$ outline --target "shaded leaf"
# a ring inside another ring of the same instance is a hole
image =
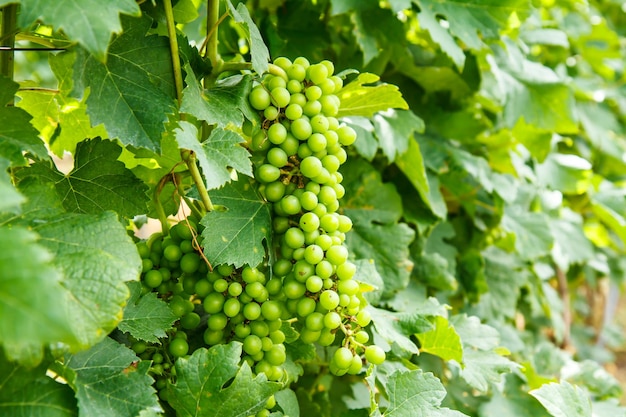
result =
[[[93,125],[103,123],[108,133],[109,137],[119,139],[122,144],[143,147],[158,151],[167,116],[175,111],[173,75],[169,46],[166,38],[153,35],[145,36],[151,25],[149,17],[131,18],[122,18],[124,31],[111,42],[105,64],[81,48],[78,48],[74,70],[75,94],[84,95],[87,88],[91,90],[86,101],[88,114]]]
[[[519,207],[514,206],[510,206],[505,209],[505,213],[502,219],[502,227],[515,235],[515,248],[521,258],[529,260],[535,259],[550,252],[554,243],[554,239],[551,233],[547,216],[542,213],[522,211]]]
[[[242,178],[226,185],[222,189],[211,191],[211,198],[214,204],[223,206],[226,210],[217,210],[207,213],[201,221],[205,228],[202,234],[202,243],[206,257],[214,265],[223,264],[234,264],[236,268],[245,265],[257,265],[262,262],[265,256],[265,248],[262,241],[268,241],[271,227],[270,207],[257,193],[248,179]]]
[[[463,350],[460,337],[454,328],[445,317],[437,316],[433,318],[433,328],[426,332],[415,334],[420,342],[420,351],[429,353],[441,357],[444,361],[454,360],[461,364],[463,357]]]
[[[73,417],[78,416],[78,409],[74,393],[67,385],[56,382],[45,374],[48,363],[31,369],[9,362],[0,351],[0,414],[8,416],[51,417]]]
[[[262,74],[267,71],[270,58],[269,52],[258,28],[252,19],[247,9],[243,3],[238,3],[236,10],[233,6],[230,0],[227,2],[230,13],[236,23],[237,22],[243,30],[250,45],[250,50],[252,66],[253,70],[258,74]]]
[[[22,0],[21,12],[19,16],[19,22],[22,27],[27,27],[37,20],[41,20],[45,23],[65,32],[70,39],[77,40],[80,44],[100,61],[104,61],[108,44],[113,34],[122,32],[119,14],[126,14],[136,16],[140,14],[140,10],[136,2],[132,0],[115,0],[103,2],[98,0],[83,0],[79,2],[71,0],[59,0],[52,5],[46,0]]]
[[[116,143],[107,140],[95,139],[77,144],[74,168],[66,176],[45,162],[38,162],[18,172],[18,178],[23,179],[31,176],[42,182],[49,182],[53,184],[58,195],[62,200],[64,208],[69,212],[93,214],[97,214],[107,210],[117,211],[120,215],[129,218],[146,212],[148,198],[147,193],[148,189],[141,180],[137,178],[117,158],[122,150]]]
[[[157,297],[157,293],[151,292],[141,295],[141,284],[137,282],[128,283],[131,295],[124,310],[123,320],[118,324],[118,329],[129,334],[135,338],[154,343],[159,342],[159,338],[167,337],[165,331],[171,328],[177,317],[163,300]]]
[[[249,152],[239,144],[246,141],[240,135],[232,131],[219,128],[214,128],[208,138],[202,144],[198,140],[198,132],[196,126],[182,120],[175,132],[177,142],[181,148],[192,150],[196,155],[209,190],[221,187],[232,179],[228,168],[233,168],[244,175],[253,176]]]
[[[591,404],[587,393],[580,387],[574,386],[565,381],[560,383],[549,383],[536,390],[530,391],[530,395],[534,396],[547,410],[553,417],[587,417],[591,416]]]
[[[202,348],[195,351],[188,359],[181,358],[176,361],[177,382],[171,387],[170,403],[181,417],[214,415],[219,416],[246,417],[254,414],[263,408],[268,398],[280,389],[280,384],[268,381],[263,373],[254,377],[246,361],[239,365],[242,349],[240,343],[232,342],[227,345],[217,345],[209,349]],[[234,377],[233,383],[223,389],[224,384]]]
[[[144,410],[161,411],[155,390],[152,386],[154,380],[147,373],[150,366],[150,361],[140,361],[132,350],[109,338],[106,338],[90,349],[73,355],[66,355],[64,363],[57,366],[55,370],[59,371],[76,393],[81,417],[118,417],[123,416],[134,417]]]

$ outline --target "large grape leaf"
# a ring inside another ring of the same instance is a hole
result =
[[[8,361],[0,350],[0,415],[7,416],[52,417],[75,417],[79,414],[73,391],[65,384],[58,383],[46,375],[47,362],[35,368],[24,367]]]
[[[512,41],[505,39],[506,49],[494,46],[495,58],[489,55],[488,59],[499,90],[495,95],[501,95],[500,99],[505,107],[502,116],[506,126],[513,128],[520,118],[524,118],[525,123],[533,125],[537,128],[568,133],[573,133],[578,131],[577,117],[575,111],[573,92],[559,75],[550,68],[539,63],[527,60],[517,46]]]
[[[92,214],[97,214],[107,210],[112,210],[117,212],[122,216],[130,218],[146,212],[147,195],[148,187],[140,180],[117,159],[122,149],[112,141],[97,139],[79,143],[76,150],[75,165],[71,172],[66,175],[60,172],[46,162],[39,162],[19,171],[17,176],[21,179],[31,176],[36,177],[38,181],[52,183],[63,203],[64,208],[69,212]]]
[[[2,195],[2,199],[0,199],[0,212],[4,212],[17,213],[21,204],[25,201],[25,197],[18,192],[13,185],[7,171],[10,164],[7,159],[0,157],[0,195]]]
[[[396,166],[400,169],[418,192],[422,200],[429,208],[431,207],[430,192],[430,188],[423,159],[418,142],[409,137],[408,149],[396,157],[395,162]]]
[[[248,178],[241,178],[237,181],[234,181],[217,190],[212,191],[210,196],[214,204],[223,206],[224,210],[217,210],[207,213],[201,221],[205,228],[202,234],[202,244],[207,259],[214,265],[223,264],[233,264],[237,267],[247,264],[252,265],[257,265],[263,261],[265,254],[264,240],[269,243],[269,235],[272,229],[271,224],[270,207],[257,193]]]
[[[30,152],[35,156],[42,159],[48,158],[48,154],[43,142],[39,139],[37,130],[30,124],[31,116],[22,109],[17,108],[6,104],[11,103],[19,86],[10,79],[0,75],[0,120],[3,120],[0,124],[0,157],[5,158],[15,165],[27,165],[27,161],[22,152]]]
[[[415,132],[423,132],[425,127],[423,120],[410,111],[406,111],[393,109],[389,109],[380,112],[373,116],[374,123],[376,134],[379,140],[379,145],[384,155],[392,162],[400,155],[406,152],[409,148],[409,144],[413,142],[412,135]]]
[[[408,371],[399,370],[395,372],[389,377],[386,387],[389,403],[382,416],[389,417],[413,417],[417,416],[440,417],[461,417],[466,415],[460,412],[443,407],[442,409],[441,404],[447,393],[440,380],[431,373],[425,373],[420,369],[416,370]]]
[[[122,28],[119,17],[120,13],[139,16],[140,10],[136,2],[132,0],[112,0],[103,2],[98,0],[59,0],[52,3],[46,0],[21,0],[22,5],[19,16],[19,22],[22,27],[27,27],[35,21],[40,20],[66,33],[70,39],[77,41],[99,60],[104,61],[107,48],[112,34],[121,32]]]
[[[502,391],[495,389],[491,398],[480,406],[480,411],[479,415],[482,417],[548,417],[549,415],[537,400],[527,393],[528,390],[519,376],[510,373],[505,379],[504,389]]]
[[[198,132],[196,127],[189,122],[181,121],[179,127],[175,130],[176,138],[180,148],[192,150],[196,155],[206,182],[207,190],[218,188],[233,179],[228,168],[233,168],[238,172],[249,176],[253,175],[249,152],[239,144],[246,141],[240,135],[230,130],[226,130],[218,127],[213,129],[208,138],[202,144],[198,140]]]
[[[175,111],[173,75],[169,46],[166,38],[154,35],[146,36],[151,24],[150,18],[122,18],[124,32],[112,40],[105,64],[82,48],[78,48],[74,70],[75,94],[84,95],[86,89],[90,88],[89,96],[86,101],[88,113],[94,125],[103,123],[110,137],[119,139],[122,144],[158,150],[167,115]]]
[[[532,260],[549,253],[552,248],[554,243],[554,239],[551,233],[548,218],[545,214],[541,213],[523,211],[519,206],[508,206],[505,210],[505,214],[502,219],[502,227],[515,235],[515,247],[517,252],[522,259]]]
[[[244,32],[249,43],[250,49],[252,68],[257,74],[262,74],[266,72],[268,68],[268,62],[270,59],[269,51],[258,28],[252,19],[245,5],[241,3],[238,4],[236,10],[230,0],[227,1],[230,14],[236,23],[238,23],[242,30]]]
[[[421,25],[428,30],[434,41],[441,46],[443,51],[454,61],[458,68],[462,68],[464,64],[464,58],[462,50],[458,47],[452,36],[457,38],[471,49],[478,50],[483,47],[482,38],[498,39],[500,35],[500,30],[507,27],[509,17],[514,13],[521,17],[530,11],[530,5],[528,0],[455,0],[451,1],[437,0],[414,0],[420,7],[418,18]],[[447,21],[448,31],[442,29],[438,17],[442,17]]]
[[[263,373],[254,377],[247,361],[239,365],[242,349],[241,344],[237,342],[232,342],[227,345],[217,345],[209,349],[202,348],[195,351],[188,359],[180,358],[176,363],[177,382],[171,387],[170,403],[181,417],[197,417],[211,415],[219,416],[242,417],[253,415],[263,408],[268,398],[281,388],[280,384],[268,381]],[[234,377],[233,382],[223,389],[224,384]]]
[[[372,86],[368,86],[365,84],[374,84],[380,79],[377,75],[369,73],[360,73],[356,79],[342,88],[337,94],[341,103],[337,117],[352,116],[359,116],[372,117],[376,112],[386,110],[390,108],[408,109],[408,105],[403,98],[397,86],[389,84],[383,83]]]
[[[71,355],[66,355],[64,363],[58,363],[53,370],[62,375],[75,392],[81,417],[134,417],[144,410],[161,411],[155,390],[152,386],[154,380],[147,373],[151,363],[147,361],[140,361],[132,350],[109,338],[106,338],[88,350]]]
[[[558,383],[549,383],[544,385],[538,389],[530,391],[529,394],[535,397],[546,409],[553,417],[588,417],[592,415],[591,404],[588,394],[580,387],[572,385],[565,381]]]
[[[130,297],[124,310],[123,319],[118,325],[118,329],[129,334],[135,338],[149,342],[156,343],[162,338],[166,336],[165,331],[171,328],[177,318],[167,304],[162,300],[153,292],[149,292],[145,295],[141,295],[141,285],[137,282],[129,282]]]
[[[219,82],[209,90],[204,90],[196,78],[190,65],[186,64],[184,68],[187,75],[185,79],[187,85],[183,91],[183,97],[180,111],[189,114],[210,124],[215,124],[219,127],[225,127],[232,123],[236,126],[241,126],[245,116],[252,121],[255,117],[247,99],[252,86],[252,78],[248,75],[238,75],[229,77]]]
[[[101,137],[105,139],[108,135],[102,124],[92,127],[90,119],[86,112],[85,98],[81,101],[69,96],[73,88],[72,70],[75,59],[75,53],[66,52],[54,55],[50,54],[49,59],[50,67],[56,76],[59,85],[57,90],[36,89],[20,91],[18,94],[21,99],[16,105],[25,110],[33,117],[32,124],[39,132],[40,136],[48,143],[50,150],[61,158],[65,151],[75,153],[76,144],[88,138]]]
[[[41,235],[41,244],[55,255],[54,264],[64,274],[60,282],[69,291],[68,295],[61,298],[59,304],[64,305],[66,317],[71,320],[72,328],[81,348],[85,349],[101,341],[108,333],[114,329],[122,318],[123,307],[130,293],[125,282],[138,279],[141,266],[141,261],[134,243],[114,213],[106,212],[98,215],[67,214],[51,218],[43,223],[34,222],[33,228]]]
[[[441,357],[444,361],[454,360],[460,364],[463,359],[463,349],[460,337],[454,328],[445,317],[437,316],[433,320],[433,327],[427,331],[416,335],[420,343],[420,351],[429,353]]]
[[[51,343],[58,342],[74,345],[76,340],[72,332],[71,319],[64,314],[64,300],[67,293],[61,285],[61,274],[53,267],[51,254],[37,242],[38,236],[34,233],[23,228],[2,226],[0,230],[0,317],[6,318],[0,321],[0,342],[10,359],[17,359],[27,363],[36,363],[42,358],[44,345]]]

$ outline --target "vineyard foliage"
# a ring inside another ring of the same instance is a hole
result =
[[[62,417],[240,416],[537,417],[626,416],[620,383],[605,369],[624,342],[613,306],[626,270],[626,50],[626,6],[618,0],[247,0],[84,0],[78,1],[0,0],[0,268],[0,415]],[[299,138],[295,120],[313,120],[318,113],[337,116],[321,128],[346,147]],[[261,106],[263,91],[283,89],[293,99],[303,87],[307,95],[297,117],[290,117],[277,96]],[[281,270],[301,271],[311,258],[316,279],[304,284]],[[303,191],[314,190],[324,207],[303,203]],[[294,61],[310,67],[305,78],[288,68]],[[301,163],[309,154],[324,161],[322,166]],[[291,154],[277,169],[267,162]],[[322,219],[321,229],[306,224],[312,217]],[[288,203],[270,193],[293,193]],[[157,223],[164,234],[144,234]],[[283,124],[294,133],[282,136]]]

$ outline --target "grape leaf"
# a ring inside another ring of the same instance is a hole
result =
[[[463,350],[460,337],[454,328],[445,317],[437,316],[433,318],[433,328],[423,333],[415,334],[420,342],[420,351],[429,353],[440,357],[446,361],[454,360],[461,364],[463,357]]]
[[[274,394],[277,404],[283,411],[284,415],[292,417],[300,417],[300,410],[297,398],[294,391],[288,388],[277,392]]]
[[[75,165],[71,172],[65,175],[58,171],[47,163],[41,162],[36,163],[18,172],[18,178],[23,179],[29,176],[35,176],[39,181],[53,183],[65,209],[69,212],[92,214],[97,214],[107,210],[117,211],[120,215],[129,218],[146,212],[147,194],[148,190],[144,183],[133,175],[117,158],[122,150],[116,143],[106,140],[94,139],[79,143],[76,150]]]
[[[211,190],[222,186],[232,180],[228,167],[230,167],[245,175],[252,176],[252,168],[249,152],[239,144],[246,141],[240,135],[232,131],[219,128],[214,128],[208,138],[202,144],[198,140],[198,132],[196,126],[182,120],[175,132],[177,142],[181,148],[192,150],[196,155],[206,182],[207,189]]]
[[[141,12],[136,2],[132,0],[113,0],[104,2],[97,0],[85,0],[78,2],[74,0],[60,0],[52,4],[46,0],[21,0],[22,5],[19,16],[19,22],[22,27],[27,27],[37,20],[41,20],[45,23],[65,32],[69,38],[77,41],[99,60],[104,61],[107,48],[113,33],[119,33],[122,29],[119,17],[120,13],[138,16]]]
[[[118,325],[119,330],[126,332],[135,338],[154,343],[160,342],[158,338],[162,338],[166,336],[165,331],[171,328],[177,318],[167,304],[161,300],[153,291],[141,296],[141,285],[137,282],[128,282],[131,295],[124,310],[123,320]]]
[[[582,216],[563,207],[561,214],[562,218],[557,219],[553,218],[550,219],[550,229],[555,241],[552,250],[552,256],[555,262],[565,271],[569,269],[570,264],[575,263],[583,263],[590,260],[594,257],[594,250],[592,244],[583,231]]]
[[[281,388],[281,384],[268,381],[263,373],[254,377],[248,364],[244,361],[240,367],[239,363],[242,351],[241,343],[232,342],[227,345],[217,345],[209,349],[201,348],[196,350],[188,359],[182,358],[178,359],[176,363],[177,382],[171,387],[170,403],[180,417],[213,415],[218,416],[245,417],[254,414],[263,408],[268,398]],[[223,389],[225,383],[234,377],[233,382]]]
[[[554,239],[551,233],[547,216],[543,213],[529,212],[523,211],[519,206],[507,206],[505,213],[502,219],[502,227],[515,235],[515,247],[517,252],[522,259],[532,260],[549,253],[554,243]]]
[[[66,355],[64,363],[57,366],[53,369],[63,376],[76,393],[81,417],[101,417],[136,416],[143,410],[161,411],[155,390],[152,386],[154,380],[147,373],[150,366],[150,361],[140,361],[132,350],[107,337],[99,343],[88,350],[71,355]]]
[[[105,139],[108,135],[103,125],[91,126],[90,119],[86,112],[85,100],[80,101],[67,95],[73,90],[72,69],[75,58],[75,53],[67,52],[49,56],[50,66],[57,78],[59,85],[58,91],[52,90],[39,89],[21,91],[17,94],[22,98],[16,105],[33,116],[32,124],[40,132],[40,136],[47,142],[51,150],[59,157],[63,157],[64,151],[75,153],[76,144],[88,138],[101,137]]]
[[[506,377],[503,393],[496,389],[493,390],[493,394],[490,400],[484,403],[480,407],[480,417],[548,417],[548,415],[538,401],[527,393],[528,389],[524,386],[524,382],[517,375],[511,374]]]
[[[425,127],[423,120],[410,111],[406,111],[393,109],[389,109],[378,113],[373,116],[376,135],[379,140],[379,145],[383,153],[388,159],[391,162],[395,161],[398,156],[406,152],[409,148],[409,144],[413,142],[412,137],[413,132],[423,132]]]
[[[218,210],[207,213],[201,221],[205,228],[202,234],[202,244],[207,259],[214,265],[223,264],[234,264],[236,268],[245,264],[256,265],[262,262],[265,256],[264,240],[269,241],[269,234],[272,230],[270,212],[270,207],[256,192],[250,181],[245,178],[241,178],[226,185],[222,189],[211,191],[211,198],[214,204],[224,206],[226,211]]]
[[[257,27],[251,17],[247,9],[243,3],[239,3],[235,9],[230,0],[227,1],[227,2],[230,13],[235,22],[239,24],[245,34],[250,46],[252,68],[258,75],[265,73],[268,68],[268,64],[270,57],[269,51]]]
[[[488,57],[497,84],[497,88],[503,93],[495,93],[502,95],[501,100],[504,105],[503,120],[507,127],[514,127],[520,118],[524,118],[525,122],[539,128],[555,131],[573,133],[578,131],[577,118],[575,112],[573,92],[557,74],[550,68],[539,63],[527,60],[517,46],[511,41],[505,38],[506,50],[499,47],[495,47],[496,58]]]
[[[422,200],[429,208],[431,207],[430,192],[430,188],[421,152],[417,141],[413,140],[413,138],[409,138],[408,149],[404,152],[395,158],[395,163],[408,179],[418,192]]]
[[[380,80],[378,76],[370,73],[360,73],[356,79],[342,88],[337,94],[340,99],[341,105],[337,117],[352,116],[359,116],[372,117],[376,112],[386,110],[390,108],[408,109],[408,105],[403,98],[397,87],[389,84],[383,83],[373,86],[367,86],[364,84],[373,84]]]
[[[35,368],[30,369],[8,361],[0,350],[0,415],[7,416],[52,417],[74,417],[78,415],[78,410],[73,391],[66,385],[57,382],[45,375],[48,364],[45,363]]]
[[[360,116],[353,117],[345,117],[341,120],[354,129],[357,134],[357,139],[352,147],[364,158],[371,162],[376,154],[378,147],[378,141],[374,135],[374,127],[370,119]]]
[[[24,151],[29,152],[41,159],[48,159],[48,154],[43,142],[39,139],[37,130],[30,124],[31,116],[22,109],[17,108],[7,104],[11,102],[19,86],[10,79],[0,75],[0,119],[2,122],[0,125],[0,157],[7,159],[14,165],[27,165],[27,161],[23,154]]]
[[[579,195],[585,193],[591,185],[593,173],[591,163],[585,159],[576,155],[559,153],[552,153],[546,157],[543,163],[537,165],[536,170],[539,184],[546,186],[554,190],[558,190],[565,194],[570,194]]]
[[[255,117],[247,99],[252,85],[252,79],[249,75],[239,76],[232,76],[220,81],[213,87],[204,91],[194,75],[190,65],[186,64],[184,68],[187,75],[185,79],[187,85],[183,91],[183,97],[180,111],[191,115],[210,124],[215,124],[219,127],[225,127],[232,123],[236,126],[241,126],[245,116],[252,121]]]
[[[439,407],[446,395],[446,391],[440,380],[435,377],[432,373],[425,373],[420,369],[417,370],[407,371],[398,370],[389,377],[386,388],[389,399],[389,403],[383,415],[387,417],[412,417],[417,416],[440,417],[461,417],[466,415],[461,412]]]
[[[18,192],[13,185],[7,171],[10,164],[7,159],[0,157],[0,193],[3,197],[0,201],[0,213],[3,212],[18,213],[20,209],[20,205],[25,201],[25,197]]]
[[[23,228],[1,226],[0,231],[0,317],[10,318],[10,320],[0,320],[0,342],[9,358],[31,364],[39,362],[43,356],[43,345],[55,342],[62,342],[74,346],[77,342],[72,333],[71,318],[64,315],[63,308],[66,292],[60,283],[61,275],[53,266],[51,254],[37,242],[38,238],[36,234]]]
[[[461,56],[462,51],[453,45],[457,44],[451,38],[452,34],[471,49],[480,50],[484,45],[481,37],[495,39],[499,38],[501,29],[506,28],[510,16],[514,13],[521,18],[531,10],[528,0],[472,0],[468,1],[414,0],[421,7],[418,16],[421,25],[428,29],[431,36],[436,43],[442,46],[442,50],[454,61],[458,68],[462,68],[464,60]],[[439,30],[441,26],[437,17],[442,16],[448,23],[449,31]]]
[[[565,381],[558,383],[548,383],[537,389],[530,391],[529,394],[536,398],[546,409],[553,417],[587,417],[592,415],[591,408],[591,403],[587,394],[581,387],[572,385]]]
[[[141,260],[132,240],[114,213],[105,212],[98,215],[67,214],[48,219],[45,223],[34,222],[33,229],[41,235],[41,244],[55,255],[54,264],[63,274],[61,283],[69,291],[68,295],[61,298],[58,302],[64,304],[66,317],[71,320],[72,328],[81,348],[85,349],[101,341],[108,333],[114,329],[122,318],[123,307],[130,293],[125,282],[138,279],[141,268]]]
[[[158,150],[167,119],[167,114],[173,113],[175,109],[173,74],[169,46],[166,38],[154,35],[146,36],[151,24],[150,18],[122,18],[124,32],[112,40],[105,64],[83,49],[78,47],[74,69],[74,93],[78,95],[85,94],[85,89],[90,88],[89,96],[86,100],[87,110],[93,125],[103,123],[110,137],[119,139],[122,144]]]

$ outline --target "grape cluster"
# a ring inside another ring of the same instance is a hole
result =
[[[344,244],[346,233],[352,229],[352,222],[348,217],[339,213],[339,201],[345,193],[339,168],[348,158],[344,147],[353,144],[357,136],[354,130],[337,119],[340,101],[334,93],[342,88],[343,80],[333,74],[334,68],[330,60],[311,65],[303,56],[292,61],[283,57],[275,60],[270,72],[249,93],[249,104],[263,114],[261,128],[251,138],[250,145],[253,151],[262,155],[262,162],[257,166],[255,178],[261,183],[260,192],[273,206],[273,229],[276,243],[276,259],[272,269],[274,279],[280,279],[285,307],[288,313],[297,318],[301,342],[332,346],[339,331],[344,335],[340,346],[332,355],[329,366],[334,375],[357,374],[362,368],[361,352],[370,363],[379,364],[385,359],[384,351],[376,346],[367,346],[369,335],[364,329],[371,321],[369,313],[362,309],[358,283],[353,278],[357,268],[349,259],[348,249]]]

